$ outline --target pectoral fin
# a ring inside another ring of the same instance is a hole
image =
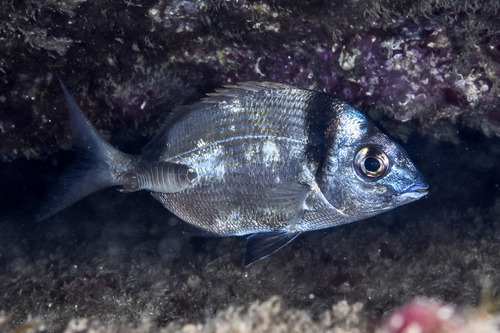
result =
[[[299,236],[300,232],[295,232],[277,231],[275,232],[257,233],[248,237],[246,241],[245,252],[244,265],[248,266],[254,262],[265,258],[282,248]]]
[[[303,204],[307,196],[311,191],[310,185],[301,184],[296,182],[289,182],[283,182],[272,188],[264,192],[264,197],[267,203],[271,205],[276,205],[281,207],[285,207],[292,210],[303,210]]]

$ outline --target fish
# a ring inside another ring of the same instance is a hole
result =
[[[164,207],[184,221],[216,236],[247,236],[243,264],[247,266],[279,250],[305,232],[333,227],[367,218],[419,199],[426,195],[429,185],[401,146],[383,132],[363,113],[350,105],[325,93],[297,88],[288,84],[267,82],[246,82],[219,89],[194,104],[178,108],[165,120],[158,132],[137,156],[123,153],[104,140],[85,116],[62,82],[59,81],[67,103],[77,149],[84,153],[85,161],[78,171],[72,170],[51,194],[38,218],[44,219],[60,211],[86,196],[108,187],[116,187],[122,192],[149,191]]]

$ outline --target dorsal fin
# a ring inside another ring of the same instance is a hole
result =
[[[227,101],[229,99],[234,99],[245,98],[248,93],[258,93],[263,91],[274,90],[297,89],[296,87],[287,84],[270,82],[262,82],[249,81],[231,85],[226,85],[221,88],[217,89],[212,93],[207,93],[205,97],[198,101],[192,104],[178,107],[173,110],[165,120],[165,125],[168,126],[175,123],[179,119],[190,112],[206,105],[211,105]]]
[[[163,151],[167,148],[163,146],[166,143],[162,140],[156,140],[155,138],[160,138],[164,137],[171,127],[184,117],[193,112],[221,102],[227,102],[234,99],[240,99],[244,98],[250,93],[256,93],[273,90],[278,90],[299,89],[294,86],[282,83],[268,82],[247,81],[232,85],[226,85],[221,88],[217,89],[212,93],[207,93],[205,97],[198,101],[192,104],[175,107],[169,115],[165,117],[163,124],[160,128],[155,137],[143,148],[143,152],[150,150],[151,151]]]

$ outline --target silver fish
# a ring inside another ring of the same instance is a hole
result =
[[[353,107],[326,94],[277,83],[245,83],[220,90],[197,103],[179,110],[163,126],[139,156],[122,153],[103,140],[84,115],[61,82],[79,147],[93,158],[85,172],[72,176],[49,201],[39,218],[46,218],[87,195],[105,187],[120,186],[123,193],[146,189],[168,209],[186,222],[217,235],[225,236],[248,235],[244,263],[248,265],[271,254],[290,242],[303,232],[331,227],[363,219],[419,199],[427,194],[428,185],[402,148],[382,132],[364,115]]]

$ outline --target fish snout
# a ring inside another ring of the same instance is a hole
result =
[[[429,184],[422,178],[424,177],[418,177],[413,183],[413,184],[408,187],[403,191],[402,190],[402,194],[406,196],[410,196],[416,198],[420,198],[428,194]]]

